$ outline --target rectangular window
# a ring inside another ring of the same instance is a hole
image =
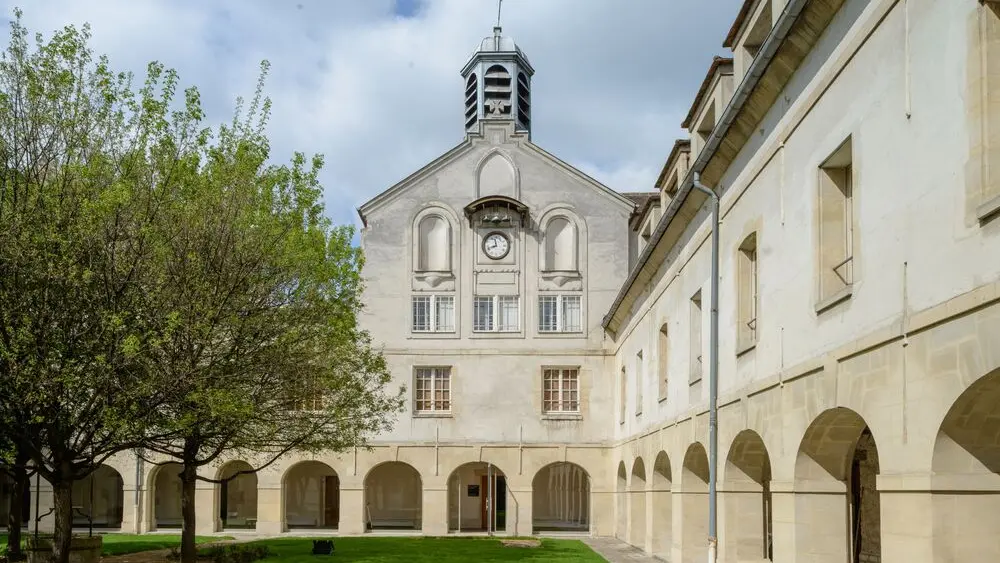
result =
[[[539,323],[538,328],[539,332],[550,333],[558,332],[571,333],[582,332],[582,310],[581,295],[544,295],[539,297]]]
[[[473,306],[473,331],[478,332],[516,332],[520,329],[519,324],[519,296],[475,296]]]
[[[818,238],[820,301],[824,301],[848,291],[854,282],[854,236],[853,189],[852,142],[849,138],[820,166],[818,203],[819,225]]]
[[[636,358],[636,367],[635,371],[636,375],[636,387],[635,391],[636,399],[635,413],[637,417],[642,414],[643,408],[644,366],[643,361],[643,355],[642,351],[638,351]]]
[[[624,424],[626,417],[626,403],[627,383],[626,369],[623,365],[620,375],[619,406],[620,424]]]
[[[578,368],[545,368],[543,372],[543,413],[574,413],[579,412],[579,385]]]
[[[737,353],[741,353],[757,343],[757,323],[759,298],[758,293],[758,249],[756,232],[748,236],[739,247],[737,255],[738,265],[737,271],[738,281],[738,302]]]
[[[690,370],[689,383],[692,384],[701,380],[702,376],[702,356],[703,352],[702,315],[702,306],[701,291],[699,291],[690,299]]]
[[[415,369],[414,400],[414,412],[421,413],[450,412],[450,367],[420,367]]]
[[[657,352],[658,374],[659,389],[658,400],[663,401],[667,399],[668,395],[668,380],[669,338],[668,325],[664,322],[659,331],[659,335]]]
[[[454,319],[454,297],[438,295],[420,295],[412,297],[412,332],[454,332],[455,328]]]

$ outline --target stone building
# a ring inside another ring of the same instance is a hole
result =
[[[565,531],[620,538],[670,562],[705,561],[708,534],[709,380],[713,351],[718,357],[718,530],[721,561],[832,562],[1000,561],[1000,357],[1000,5],[995,0],[746,0],[724,42],[732,57],[713,59],[682,126],[690,137],[674,143],[652,192],[615,193],[531,142],[531,67],[526,55],[498,29],[483,41],[462,71],[465,102],[463,142],[360,207],[369,282],[365,323],[382,345],[397,382],[408,386],[407,409],[371,451],[289,458],[259,473],[198,490],[199,531],[333,529],[342,534],[407,530],[430,535],[486,530],[512,535]],[[180,501],[170,467],[151,469],[123,456],[96,475],[95,508],[106,526],[134,532],[177,526]],[[696,178],[720,196],[717,352],[711,341],[711,201],[694,185]],[[235,473],[246,461],[230,459],[205,474]]]

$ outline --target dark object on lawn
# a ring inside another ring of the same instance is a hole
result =
[[[312,555],[332,555],[334,551],[334,544],[332,540],[313,540]]]

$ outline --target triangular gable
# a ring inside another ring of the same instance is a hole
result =
[[[599,193],[608,197],[620,205],[625,209],[635,209],[635,204],[625,196],[600,182],[589,175],[583,172],[533,143],[529,141],[521,145],[533,151],[543,158],[564,171],[567,172],[581,180]]]
[[[363,225],[367,226],[367,215],[372,211],[391,201],[397,195],[413,184],[425,178],[451,162],[467,153],[474,145],[470,138],[466,137],[462,142],[427,164],[367,201],[357,208],[358,213]]]

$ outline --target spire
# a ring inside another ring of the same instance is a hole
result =
[[[492,35],[484,38],[461,72],[465,82],[465,124],[467,133],[479,132],[479,122],[485,120],[512,120],[516,130],[530,134],[530,82],[534,72],[527,58],[512,38],[503,36],[501,24],[502,0],[498,0],[497,19]]]

